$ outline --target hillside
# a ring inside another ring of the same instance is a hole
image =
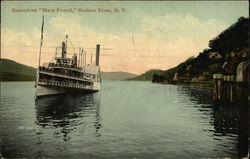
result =
[[[103,80],[124,80],[129,78],[133,78],[137,76],[137,75],[131,73],[123,72],[101,72],[101,76]]]
[[[182,66],[179,65],[175,75],[176,75],[174,80],[179,81],[177,80],[200,81],[211,81],[213,77],[213,74],[220,73],[227,75],[235,75],[237,67],[240,62],[248,60],[248,54],[249,50],[248,45],[248,33],[249,35],[248,24],[249,18],[240,17],[236,23],[232,25],[227,29],[222,32],[216,37],[210,40],[208,46],[210,47],[205,49],[196,57],[192,57],[188,60],[182,64]]]
[[[237,66],[240,62],[248,60],[248,55],[249,51],[248,44],[249,43],[248,38],[249,32],[248,28],[249,22],[248,24],[249,18],[240,17],[236,23],[232,25],[227,29],[222,32],[217,36],[209,41],[208,47],[199,53],[197,57],[191,57],[185,61],[175,67],[165,71],[151,70],[135,78],[134,80],[151,80],[152,82],[165,83],[172,83],[175,81],[211,81],[213,74],[218,73],[222,73],[226,75],[235,75]]]
[[[154,73],[155,75],[155,73],[160,75],[163,74],[164,71],[162,70],[157,69],[154,69],[150,70],[144,73],[139,76],[134,77],[126,79],[128,80],[143,81],[151,81],[153,76]]]
[[[32,67],[21,64],[16,62],[12,60],[6,59],[1,59],[0,64],[0,81],[34,81],[36,77],[36,69]],[[124,80],[128,78],[132,78],[138,76],[136,75],[131,73],[123,72],[101,72],[102,79],[105,80]]]
[[[21,64],[16,62],[12,60],[6,59],[1,59],[0,62],[0,81],[34,81],[35,79],[36,73],[36,69],[32,67]]]

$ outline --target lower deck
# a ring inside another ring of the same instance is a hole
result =
[[[36,95],[37,97],[42,96],[53,95],[67,93],[91,93],[96,92],[100,90],[100,83],[94,83],[95,87],[89,88],[91,87],[77,86],[63,85],[59,86],[59,85],[57,86],[53,84],[53,85],[37,83],[36,90]]]

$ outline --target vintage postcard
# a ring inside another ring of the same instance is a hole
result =
[[[0,154],[1,158],[49,158],[138,159],[183,158],[187,159],[200,158],[245,158],[249,156],[248,107],[249,57],[249,7],[248,1],[1,1],[1,47],[0,76],[1,92],[0,96],[1,106],[0,112],[1,116]]]

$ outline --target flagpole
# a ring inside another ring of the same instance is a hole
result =
[[[39,73],[40,69],[39,66],[40,68],[41,54],[41,49],[43,41],[43,33],[44,19],[44,14],[43,17],[42,22],[41,35],[40,45],[39,54],[39,59],[37,71],[37,75],[36,78],[37,76],[36,81],[36,85],[37,87],[37,83],[39,79]]]

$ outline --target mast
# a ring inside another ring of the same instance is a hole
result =
[[[82,67],[86,66],[85,65],[85,61],[83,60],[85,60],[85,56],[86,52],[84,52],[83,48],[82,51]]]
[[[91,53],[90,64],[91,66],[92,64],[92,55]]]
[[[83,63],[82,58],[83,54],[82,53],[82,48],[80,51],[80,67],[82,67]]]
[[[81,57],[80,56],[81,48],[79,47],[78,60],[78,67],[80,67],[80,59]]]
[[[37,79],[36,77],[36,83],[35,85],[36,87],[39,79],[40,66],[41,56],[41,51],[43,40],[43,34],[44,20],[44,14],[43,17],[42,21],[41,34],[40,44],[39,55],[39,59],[37,71],[37,77],[36,75]]]
[[[65,57],[64,58],[68,57],[67,56],[67,50],[68,44],[67,46],[68,39],[68,35],[66,35],[65,48]]]
[[[85,51],[84,55],[85,55],[84,61],[85,60],[84,64],[86,67],[87,64],[86,63],[87,55]]]
[[[84,53],[82,48],[81,50],[81,67],[85,66],[84,65]]]

